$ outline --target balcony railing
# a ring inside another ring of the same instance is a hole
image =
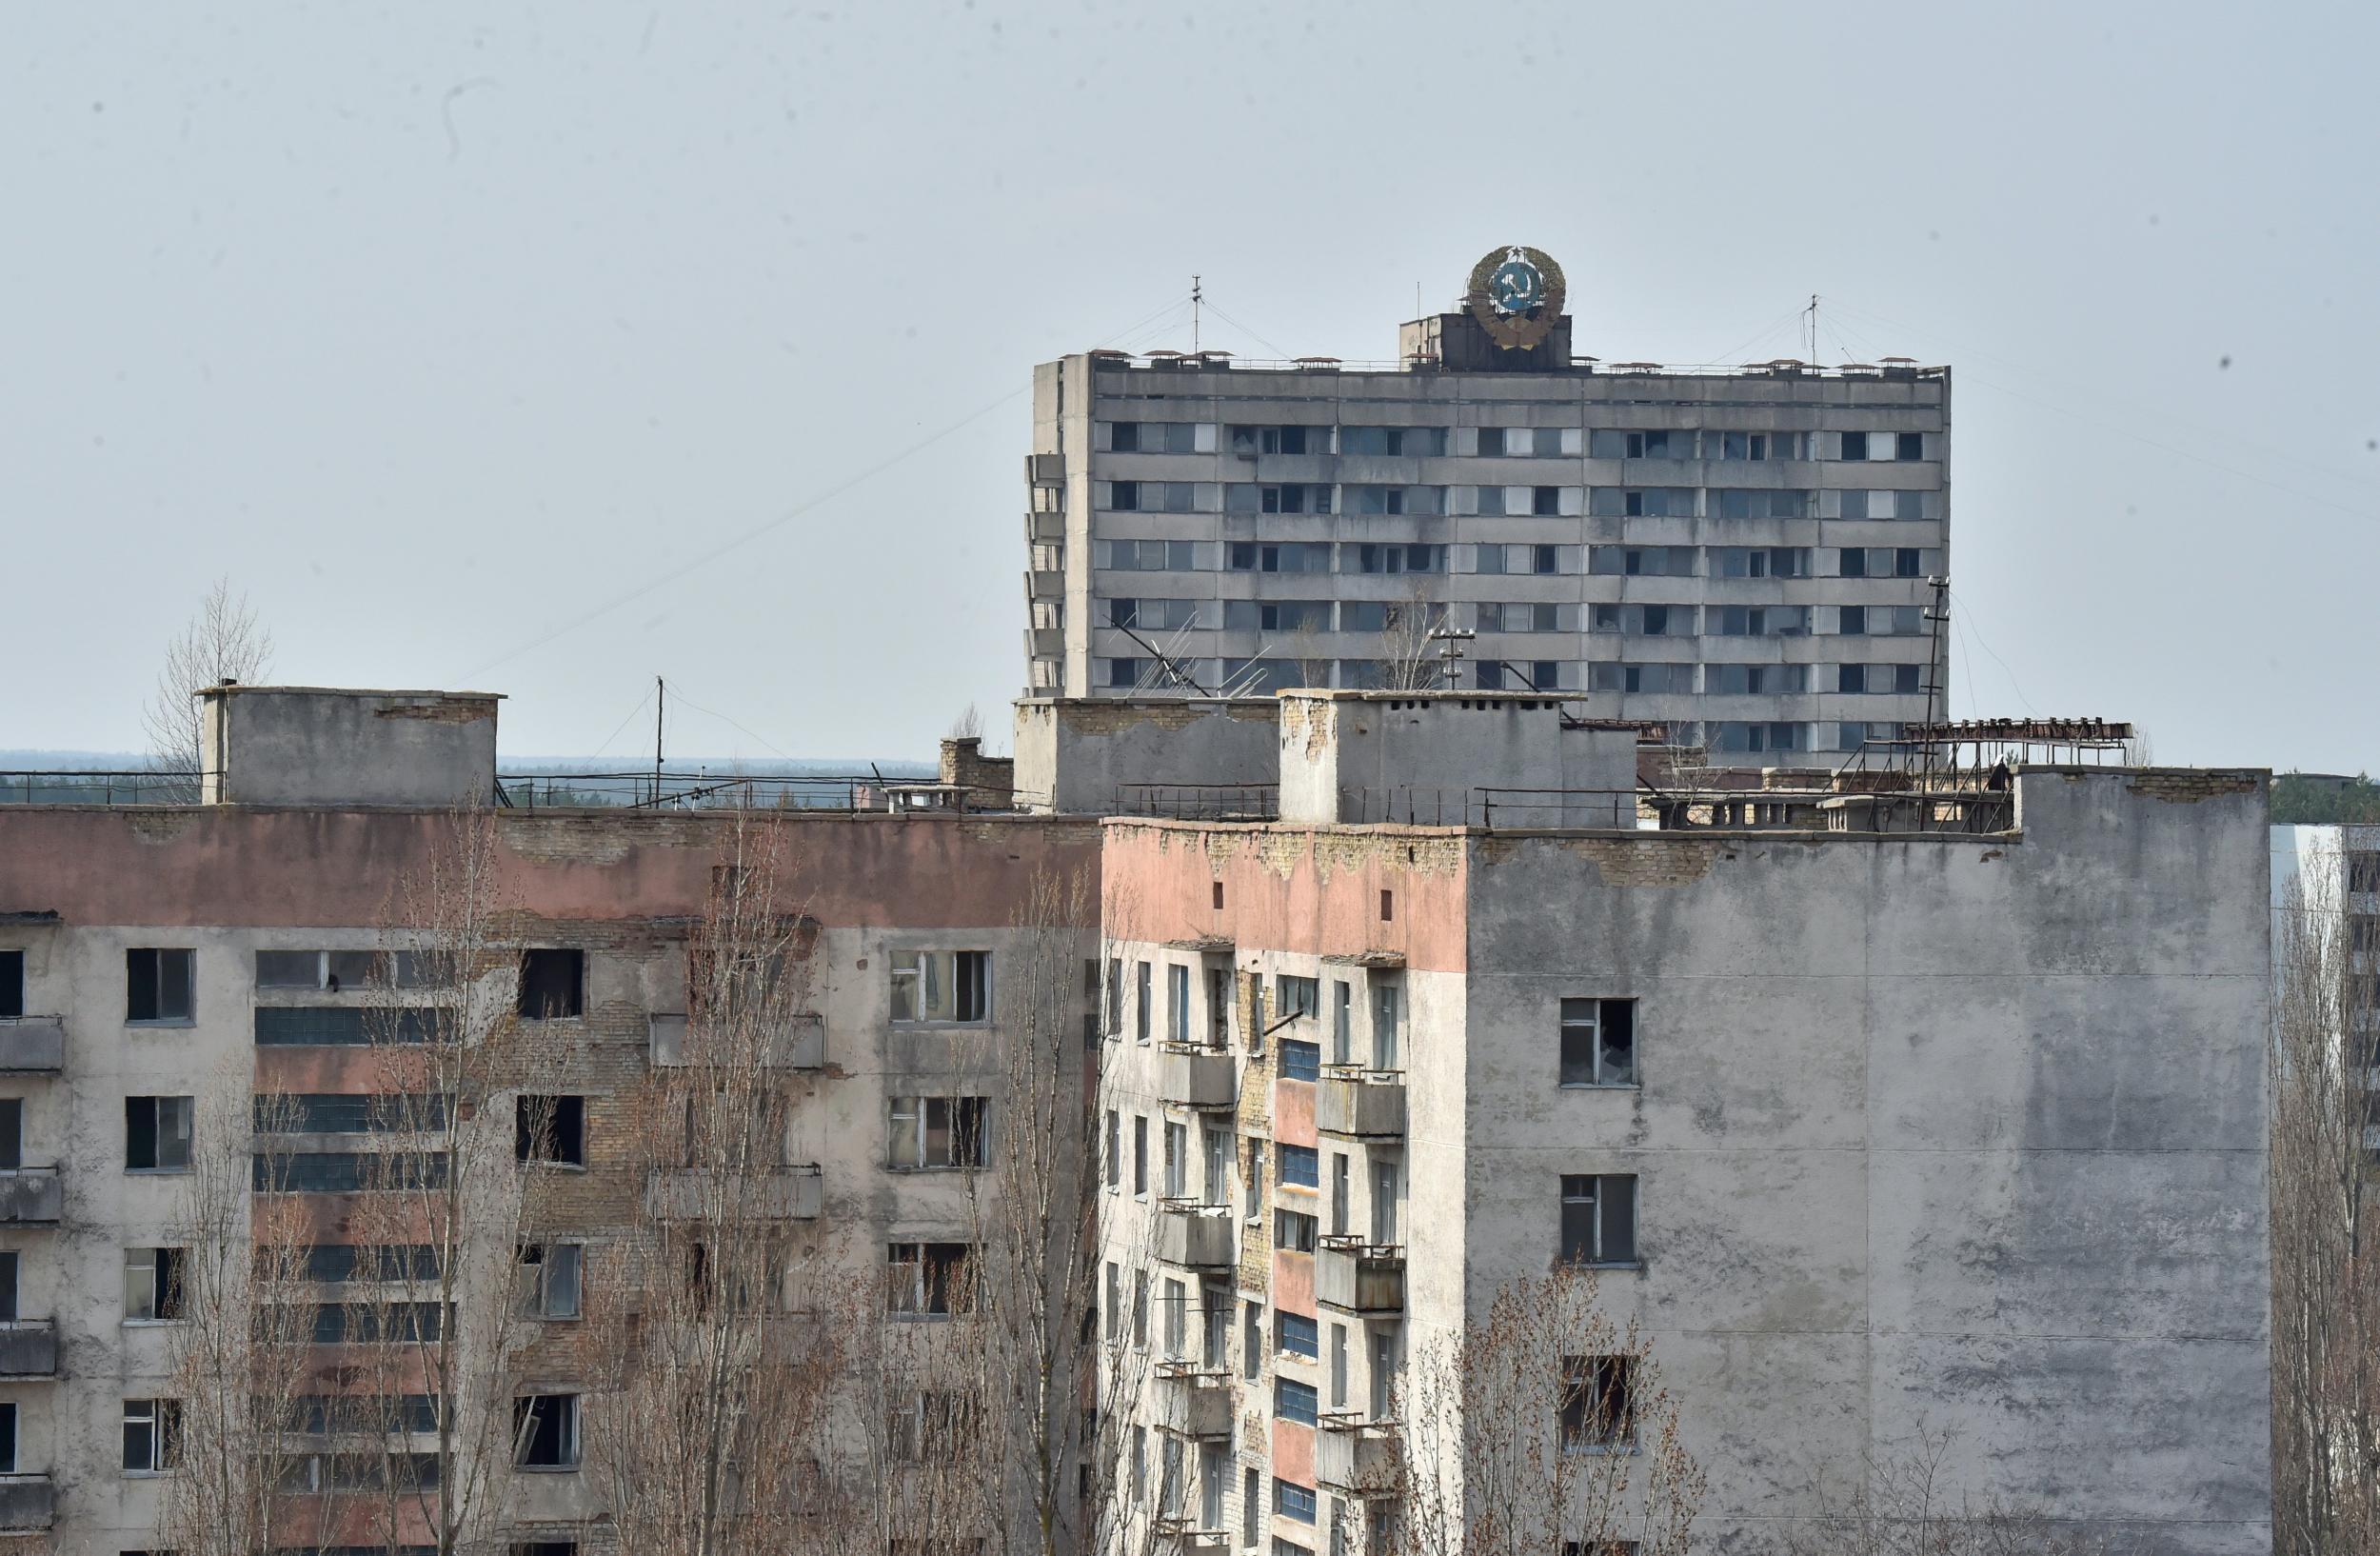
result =
[[[62,1186],[56,1167],[40,1167],[0,1170],[0,1224],[54,1225],[62,1219]]]
[[[1316,1095],[1316,1126],[1321,1133],[1362,1139],[1397,1139],[1406,1134],[1406,1089],[1402,1072],[1338,1067],[1326,1071]]]
[[[1359,1315],[1402,1313],[1404,1307],[1405,1254],[1402,1247],[1367,1244],[1351,1236],[1327,1236],[1319,1240],[1315,1266],[1316,1297],[1319,1304]]]
[[[62,1017],[47,1016],[0,1021],[0,1071],[14,1072],[53,1073],[62,1069],[64,1051],[64,1026]]]
[[[50,1320],[0,1322],[0,1378],[15,1380],[51,1379],[56,1376],[57,1347],[54,1326]]]
[[[1234,1549],[1233,1537],[1228,1531],[1199,1526],[1198,1521],[1180,1516],[1159,1517],[1154,1526],[1155,1548],[1171,1556],[1227,1556]]]
[[[1238,1090],[1235,1062],[1229,1051],[1197,1045],[1167,1043],[1159,1051],[1157,1090],[1160,1100],[1171,1105],[1197,1109],[1233,1108],[1238,1105]]]
[[[48,1474],[0,1474],[0,1533],[26,1533],[43,1531],[51,1527],[54,1512],[54,1487]]]
[[[1321,1415],[1315,1443],[1315,1475],[1319,1484],[1356,1496],[1383,1494],[1395,1489],[1398,1476],[1397,1424],[1350,1413]]]
[[[1199,1439],[1224,1438],[1231,1434],[1234,1413],[1234,1389],[1226,1372],[1202,1368],[1185,1361],[1173,1360],[1159,1363],[1156,1368],[1155,1406],[1157,1426],[1177,1435]]]
[[[721,1173],[704,1169],[662,1169],[649,1173],[645,1189],[647,1212],[659,1220],[694,1221],[708,1219],[755,1220],[816,1220],[822,1212],[823,1178],[819,1166],[797,1166],[746,1174]]]
[[[1165,1201],[1160,1205],[1157,1230],[1157,1256],[1160,1261],[1197,1269],[1224,1269],[1236,1264],[1233,1222],[1230,1207],[1187,1201]]]
[[[764,1041],[760,1062],[766,1067],[794,1070],[817,1070],[823,1067],[824,1054],[823,1015],[799,1012],[783,1019],[780,1029],[769,1034]],[[681,1067],[691,1064],[686,1038],[687,1017],[682,1014],[654,1014],[649,1017],[650,1062],[657,1067]]]

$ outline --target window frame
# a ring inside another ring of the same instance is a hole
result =
[[[1636,1173],[1563,1173],[1559,1182],[1561,1220],[1557,1234],[1557,1264],[1584,1268],[1634,1269],[1642,1267],[1639,1209],[1641,1183]],[[1580,1240],[1573,1237],[1572,1215],[1574,1206],[1588,1206],[1583,1217],[1585,1257],[1576,1257]],[[1608,1247],[1618,1227],[1627,1246],[1616,1253]]]
[[[982,1027],[990,1024],[995,1004],[993,958],[989,948],[915,947],[891,948],[887,954],[887,1024],[913,1027]],[[947,961],[945,976],[947,1016],[932,1013],[945,1001],[933,998],[933,986],[929,974],[944,957]],[[971,992],[973,1014],[966,1014]]]
[[[127,1000],[125,1025],[130,1027],[183,1027],[196,1026],[196,983],[195,948],[183,947],[127,947],[126,951]],[[185,1007],[178,1014],[166,1012],[168,987],[166,957],[176,957],[182,970],[180,991]],[[150,1014],[135,1014],[144,991]],[[143,987],[140,958],[148,958],[146,990]]]
[[[1642,1082],[1636,1041],[1640,997],[1585,996],[1559,996],[1557,1004],[1557,1085],[1562,1090],[1641,1089]],[[1624,1008],[1626,1012],[1625,1073],[1616,1077],[1607,1071],[1608,1046],[1605,1038],[1612,1025],[1610,1012]],[[1577,1034],[1585,1033],[1585,1078],[1574,1078],[1572,1047]],[[1574,1007],[1591,1007],[1592,1020],[1574,1020]]]

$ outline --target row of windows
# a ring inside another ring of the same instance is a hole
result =
[[[1214,628],[1254,632],[1390,632],[1455,626],[1484,632],[1590,633],[1653,636],[1800,636],[1831,625],[1836,636],[1912,636],[1926,630],[1922,608],[1879,606],[1822,607],[1793,605],[1735,606],[1618,602],[1429,602],[1334,601],[1329,599],[1202,601],[1134,597],[1104,600],[1106,625],[1141,631]]]
[[[1094,541],[1096,565],[1112,572],[1238,571],[1270,573],[1354,574],[1446,573],[1745,578],[1920,578],[1940,572],[1944,556],[1938,548],[1740,547],[1640,547],[1541,543],[1264,542],[1121,539]]]
[[[1500,457],[1767,461],[1818,458],[1858,462],[1916,461],[1938,456],[1940,435],[1915,431],[1783,431],[1711,429],[1641,429],[1526,427],[1358,427],[1322,424],[1228,425],[1211,423],[1094,421],[1094,452],[1215,453],[1220,447],[1235,455],[1341,455],[1385,457]]]
[[[1944,504],[1939,490],[1587,487],[1557,485],[1422,485],[1094,481],[1093,507],[1110,512],[1435,516],[1802,518],[1918,520],[1941,517]]]

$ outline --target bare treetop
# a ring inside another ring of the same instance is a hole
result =
[[[228,576],[212,583],[198,610],[180,634],[169,643],[155,693],[143,717],[151,764],[162,770],[196,773],[201,768],[201,718],[196,697],[204,688],[229,681],[251,684],[270,670],[273,648],[270,633],[262,627],[245,593],[234,598]]]

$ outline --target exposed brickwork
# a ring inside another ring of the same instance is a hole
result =
[[[2211,798],[2259,792],[2268,787],[2271,774],[2260,769],[2143,769],[2133,773],[2127,785],[2127,793],[2166,803],[2193,804]]]
[[[1642,838],[1564,836],[1531,839],[1480,836],[1472,840],[1481,865],[1510,862],[1524,848],[1538,846],[1556,848],[1592,862],[1605,887],[1669,887],[1689,885],[1703,879],[1722,857],[1733,854],[1741,845],[1741,840],[1721,841],[1679,835],[1650,834]]]

